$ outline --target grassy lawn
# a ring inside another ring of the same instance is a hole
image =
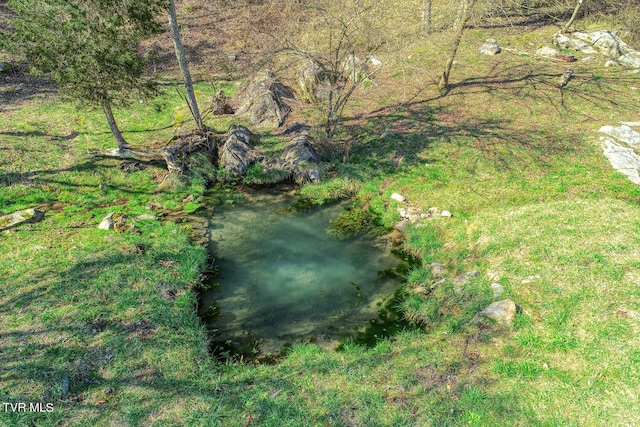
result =
[[[350,194],[390,228],[399,220],[398,205],[389,195],[398,191],[417,207],[448,209],[454,216],[407,227],[404,246],[421,264],[409,272],[399,309],[420,328],[384,338],[371,347],[348,342],[337,352],[306,344],[294,345],[277,364],[220,363],[207,355],[207,332],[196,315],[198,282],[209,266],[205,249],[193,243],[187,196],[203,201],[205,182],[194,175],[170,186],[161,185],[165,172],[161,164],[126,172],[119,168],[120,161],[90,157],[86,150],[114,146],[101,113],[78,109],[53,95],[0,102],[0,211],[4,213],[35,206],[47,211],[44,222],[19,226],[0,235],[0,402],[53,402],[53,412],[12,412],[0,407],[0,426],[160,425],[229,426],[602,426],[639,424],[640,337],[640,189],[610,168],[599,147],[597,130],[601,125],[638,120],[638,77],[626,71],[576,62],[574,80],[562,91],[554,84],[566,65],[513,54],[482,58],[475,53],[489,30],[471,30],[451,77],[456,85],[448,96],[440,99],[429,75],[415,71],[410,84],[389,72],[372,90],[357,94],[341,135],[344,144],[327,154],[331,161],[326,182],[302,188],[299,194],[317,203]],[[127,139],[142,145],[166,141],[179,129],[187,111],[170,83],[164,95],[115,112]],[[475,314],[494,300],[490,285],[496,281],[521,309],[511,328],[472,323]],[[109,211],[125,214],[136,229],[119,233],[96,229],[99,222]],[[411,290],[434,283],[429,266],[433,261],[447,266],[449,280],[423,295]],[[508,39],[517,49],[548,38],[550,29],[522,37]],[[417,69],[435,55],[427,46],[416,46],[410,62]],[[476,269],[480,274],[461,289],[453,289],[452,277]],[[167,215],[159,220],[134,220],[151,206]],[[265,133],[260,140],[266,151],[278,146],[279,140]],[[198,85],[203,106],[215,90],[209,84]],[[230,122],[208,118],[208,123],[223,132]],[[409,101],[404,93],[419,94]]]

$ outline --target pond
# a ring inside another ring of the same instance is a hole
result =
[[[292,191],[253,191],[234,206],[216,210],[209,218],[210,249],[218,272],[210,281],[209,288],[201,294],[200,313],[212,333],[213,352],[242,354],[247,357],[276,353],[284,347],[297,342],[314,342],[326,348],[334,348],[341,342],[367,327],[384,304],[401,285],[400,275],[388,274],[403,262],[390,252],[386,241],[364,237],[342,240],[330,237],[328,230],[330,220],[336,218],[343,212],[347,202],[313,208],[298,213],[289,208],[296,199]]]

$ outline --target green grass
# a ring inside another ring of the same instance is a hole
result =
[[[486,30],[470,31],[452,78],[459,83],[446,98],[435,98],[436,89],[428,84],[419,101],[396,107],[404,91],[423,90],[428,78],[414,70],[415,87],[391,77],[356,100],[358,108],[384,97],[387,108],[363,117],[347,116],[339,145],[330,156],[325,183],[302,187],[300,197],[316,205],[352,196],[359,207],[343,218],[347,225],[393,226],[399,219],[398,203],[389,198],[394,191],[403,194],[414,207],[448,209],[454,217],[429,220],[406,229],[403,248],[417,260],[393,309],[417,326],[365,344],[346,342],[335,352],[310,344],[292,345],[277,364],[220,363],[207,356],[207,333],[196,315],[197,285],[207,266],[205,250],[188,240],[194,231],[186,215],[199,209],[232,204],[242,196],[230,185],[217,187],[205,195],[205,183],[217,176],[202,156],[192,158],[192,175],[161,188],[163,165],[143,165],[141,170],[121,172],[118,161],[88,157],[86,150],[114,146],[100,113],[80,110],[54,97],[1,103],[0,127],[3,139],[0,161],[0,212],[5,213],[31,206],[47,210],[44,222],[22,225],[0,235],[0,402],[53,402],[53,413],[0,413],[0,425],[33,425],[390,426],[556,426],[639,425],[640,295],[639,288],[640,189],[610,169],[598,146],[597,127],[617,120],[636,120],[638,95],[628,90],[631,81],[622,72],[576,63],[576,77],[563,93],[551,85],[564,69],[527,57],[502,57],[497,64],[474,53]],[[126,137],[139,144],[167,141],[178,130],[182,101],[172,88],[162,96],[116,112]],[[521,308],[510,328],[473,323],[474,315],[494,300],[489,286],[496,281]],[[163,221],[135,221],[136,230],[117,233],[95,228],[109,211],[128,215],[130,225],[150,204],[166,216]],[[428,263],[443,263],[450,272],[445,282],[434,287]],[[457,274],[477,269],[481,274],[458,290],[451,281]],[[414,48],[413,64],[438,55],[426,43]],[[266,152],[275,151],[282,141],[266,133],[258,141]],[[207,123],[222,132],[236,119],[207,117]],[[198,86],[203,104],[213,92],[203,83]],[[545,39],[545,31],[512,42]]]

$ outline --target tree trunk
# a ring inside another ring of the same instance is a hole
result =
[[[560,32],[562,34],[568,31],[568,30],[575,20],[582,5],[584,0],[578,0],[573,12],[572,15],[569,20]]]
[[[110,128],[115,138],[119,150],[125,150],[131,147],[130,146],[123,137],[118,127],[113,114],[109,100],[103,99],[101,103],[105,115]]]
[[[190,109],[199,131],[204,132],[205,130],[198,106],[193,87],[193,85],[186,58],[184,52],[184,48],[182,44],[178,25],[174,0],[168,0],[167,7],[169,16],[170,30],[171,36],[174,44],[176,55],[184,80],[187,97],[187,101]]]
[[[422,18],[421,27],[422,31],[427,33],[431,31],[431,16],[432,4],[432,0],[423,0],[422,13]]]
[[[471,15],[471,11],[476,0],[460,0],[461,1],[456,19],[454,31],[455,31],[455,35],[449,56],[445,64],[445,67],[438,86],[442,95],[446,95],[450,91],[449,78],[450,74],[458,49],[463,37],[466,25]]]

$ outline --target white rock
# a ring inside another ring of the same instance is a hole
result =
[[[529,284],[537,281],[541,279],[541,276],[539,275],[534,275],[526,278],[521,281],[522,284]]]
[[[537,50],[536,49],[536,54],[543,57],[552,58],[561,53],[557,50],[553,48],[548,46],[545,46],[541,48]]]
[[[391,199],[395,200],[399,202],[404,202],[406,200],[403,196],[398,193],[394,193],[391,195]]]
[[[451,212],[447,210],[443,210],[440,215],[442,216],[440,217],[448,217],[448,218],[452,217],[452,216]]]
[[[611,67],[618,66],[621,65],[617,62],[612,60],[607,60],[605,63],[605,67]]]
[[[621,146],[615,143],[610,139],[601,137],[602,144],[601,144],[604,154],[608,159],[614,169],[622,173],[635,184],[640,184],[640,175],[638,171],[640,168],[640,157],[633,149]]]
[[[98,226],[99,229],[106,230],[110,230],[114,228],[114,223],[112,217],[115,213],[113,212],[108,214],[108,215],[104,217]]]
[[[504,291],[504,290],[503,286],[498,283],[493,283],[490,285],[494,298],[495,298],[499,297]]]
[[[490,319],[501,325],[506,326],[511,324],[517,311],[517,306],[512,300],[503,300],[501,301],[493,302],[478,314],[476,318],[476,322],[479,320],[478,317],[485,317]]]
[[[615,126],[608,126],[602,126],[599,131],[624,142],[630,146],[636,148],[640,147],[640,134],[627,125]]]
[[[440,212],[439,208],[436,207],[432,207],[428,209],[429,214],[433,216],[436,216],[440,214]]]
[[[485,43],[480,47],[480,52],[481,54],[490,55],[495,55],[500,53],[501,52],[501,48],[499,46],[498,42],[494,39],[487,39]]]
[[[375,66],[381,66],[382,64],[382,62],[378,59],[374,57],[370,57],[369,60],[370,63]]]
[[[595,58],[592,56],[587,56],[582,59],[583,62],[592,62]]]

